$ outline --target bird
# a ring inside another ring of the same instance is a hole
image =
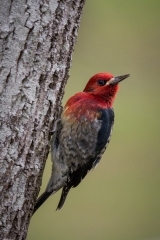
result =
[[[52,170],[51,176],[45,191],[37,200],[33,212],[34,214],[40,206],[52,195],[62,188],[61,196],[57,207],[57,211],[61,209],[71,188],[76,188],[92,168],[93,170],[101,159],[102,156],[105,151],[110,139],[114,122],[114,116],[113,103],[119,88],[119,83],[130,76],[130,74],[123,75],[115,77],[111,74],[106,72],[98,73],[91,77],[82,92],[77,93],[68,100],[62,111],[61,118],[57,121],[55,130],[51,142],[51,148]]]

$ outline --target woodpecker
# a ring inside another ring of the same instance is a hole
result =
[[[77,187],[90,170],[95,168],[95,167],[99,162],[109,142],[114,122],[114,112],[112,107],[117,92],[119,88],[119,83],[130,76],[129,74],[121,76],[115,77],[109,73],[99,73],[91,77],[83,91],[76,94],[68,100],[62,112],[61,119],[57,124],[57,126],[51,141],[52,165],[52,171],[51,176],[45,191],[37,200],[33,213],[47,200],[49,196],[55,193],[62,188],[61,197],[57,209],[61,209],[71,188],[73,187]]]

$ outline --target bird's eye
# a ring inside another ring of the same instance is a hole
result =
[[[101,79],[97,81],[97,82],[99,86],[104,86],[106,84],[106,80]]]

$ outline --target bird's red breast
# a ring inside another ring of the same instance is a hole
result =
[[[96,96],[90,93],[89,93],[82,92],[78,93],[69,99],[64,108],[63,116],[69,120],[72,121],[78,120],[78,121],[86,119],[88,121],[92,122],[96,119],[102,118],[101,117],[101,113],[97,110],[101,109],[106,108],[108,107],[105,101],[100,99]]]

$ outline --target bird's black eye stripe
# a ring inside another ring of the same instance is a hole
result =
[[[104,86],[106,84],[106,80],[100,79],[97,81],[97,84],[100,86]]]

